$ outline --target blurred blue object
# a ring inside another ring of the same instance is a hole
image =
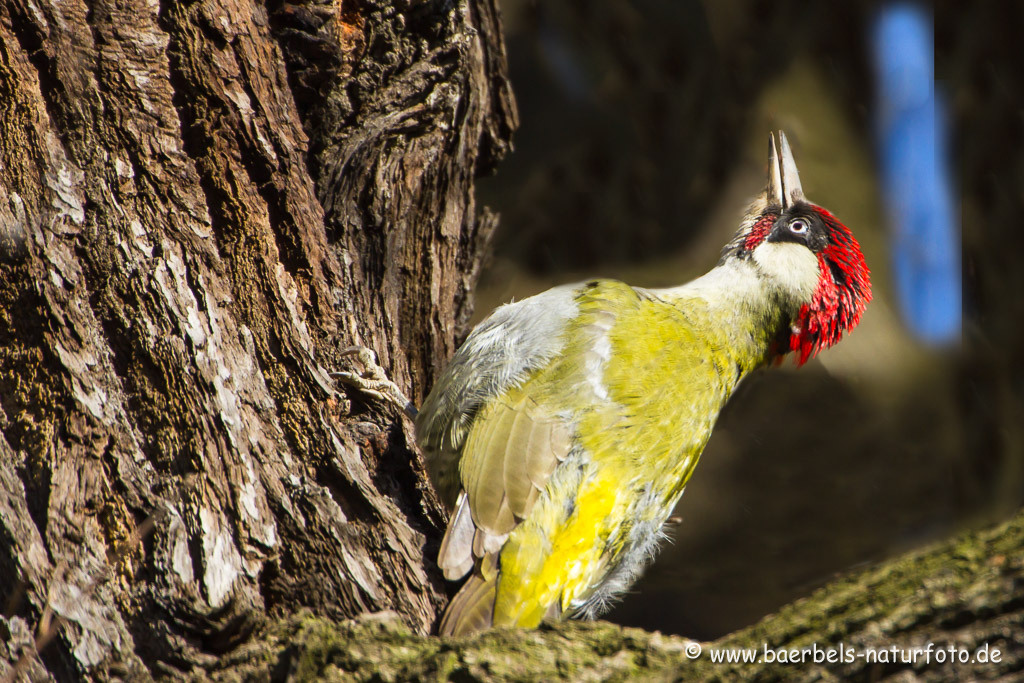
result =
[[[959,208],[952,194],[944,102],[935,93],[932,16],[914,3],[893,3],[882,8],[875,23],[873,44],[876,73],[878,118],[877,127],[885,199],[893,228],[891,249],[899,299],[907,326],[926,343],[947,344],[960,340],[962,308]]]

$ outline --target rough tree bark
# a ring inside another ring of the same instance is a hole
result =
[[[139,676],[186,671],[228,652],[270,617],[308,606],[333,619],[393,609],[414,632],[427,632],[443,599],[443,583],[426,558],[437,539],[441,514],[410,447],[410,426],[396,412],[336,384],[329,373],[352,362],[342,351],[353,343],[372,347],[393,379],[417,401],[470,313],[470,294],[496,217],[475,207],[473,182],[505,153],[515,121],[495,0],[392,2],[209,0],[12,0],[0,4],[0,469],[0,603],[9,602],[0,630],[6,660],[35,656],[19,638],[51,609],[64,627],[28,670],[39,676]],[[135,534],[150,516],[156,523],[139,548]]]

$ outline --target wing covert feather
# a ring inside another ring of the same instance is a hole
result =
[[[521,520],[528,516],[535,500],[559,462],[565,459],[572,445],[572,428],[564,418],[547,414],[533,399],[518,391],[513,391],[507,400],[496,401],[482,411],[466,441],[465,450],[473,456],[463,460],[461,475],[473,514],[473,521],[480,530],[495,536],[506,536]]]
[[[474,329],[422,404],[416,422],[417,441],[424,454],[432,481],[447,506],[453,510],[461,485],[459,473],[466,440],[474,427],[476,414],[511,388],[517,387],[561,352],[563,344],[562,333],[578,310],[575,293],[580,285],[565,285],[517,302],[500,307]]]

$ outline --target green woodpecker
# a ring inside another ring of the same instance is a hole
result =
[[[772,136],[767,189],[756,199],[713,270],[686,285],[666,289],[643,289],[605,278],[559,287],[497,309],[472,331],[423,404],[416,421],[416,433],[436,489],[452,513],[439,553],[439,566],[450,581],[470,575],[441,618],[440,634],[458,635],[498,626],[536,627],[544,618],[595,617],[637,578],[665,536],[663,526],[681,496],[723,406],[745,375],[793,351],[800,365],[857,325],[870,296],[869,272],[855,237],[830,212],[806,201],[787,139],[780,131],[778,151]]]

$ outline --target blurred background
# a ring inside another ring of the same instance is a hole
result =
[[[1023,3],[820,3],[725,0],[568,0],[554,3],[502,0],[511,72],[522,121],[513,153],[494,176],[481,182],[481,200],[503,214],[496,246],[477,296],[478,321],[500,303],[591,276],[616,277],[638,286],[676,286],[713,266],[749,200],[764,187],[769,130],[784,129],[791,140],[806,194],[838,216],[859,238],[872,273],[875,298],[854,334],[798,371],[791,365],[749,378],[726,408],[676,514],[683,519],[653,566],[609,618],[616,622],[708,640],[748,624],[849,570],[1006,517],[1024,503],[1024,230],[1024,101],[1014,57],[1024,14]]]

